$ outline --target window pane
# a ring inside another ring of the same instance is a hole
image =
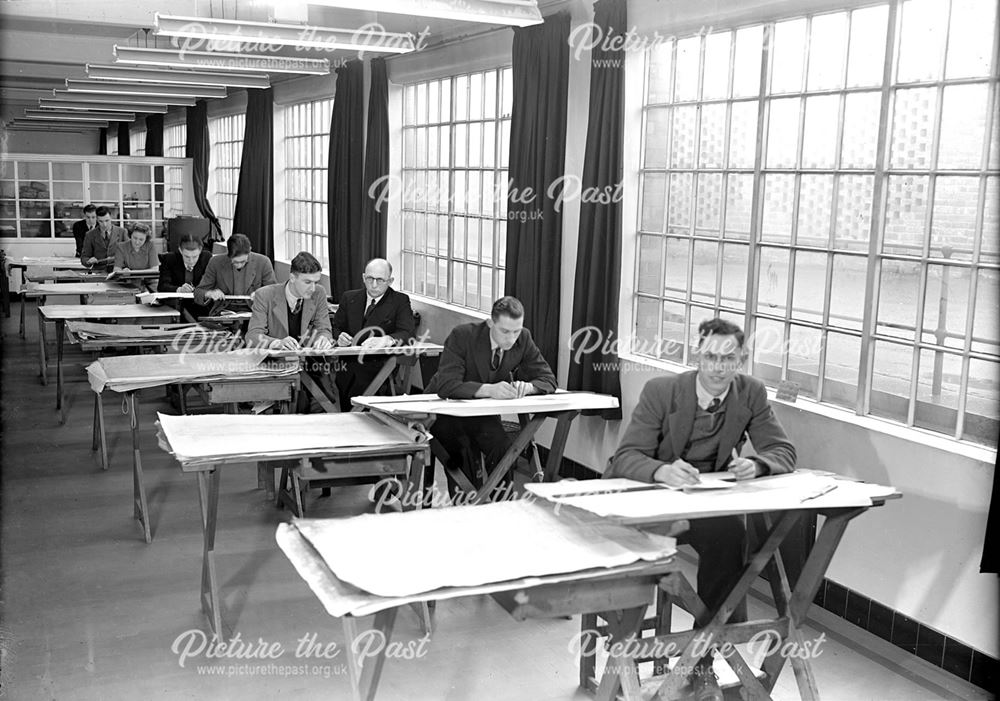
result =
[[[790,168],[796,166],[797,146],[797,136],[799,132],[799,120],[800,102],[799,98],[774,100],[770,102],[769,113],[767,152],[766,164],[768,168]]]
[[[842,406],[853,408],[856,401],[859,374],[860,356],[860,338],[834,333],[828,333],[826,340],[826,359],[822,400]]]
[[[642,235],[639,241],[639,261],[638,282],[637,286],[638,292],[656,295],[661,293],[663,276],[663,238],[659,236]]]
[[[662,168],[666,166],[667,154],[667,137],[670,111],[664,108],[650,109],[645,112],[646,126],[644,144],[644,168]]]
[[[840,97],[835,95],[806,98],[806,106],[802,163],[802,168],[833,168],[836,152]]]
[[[666,267],[665,290],[669,290],[683,294],[688,288],[689,254],[689,240],[669,237],[666,240]]]
[[[907,416],[913,355],[912,349],[906,346],[884,342],[874,342],[873,347],[873,374],[871,384],[870,412],[874,415],[905,422]]]
[[[668,301],[662,304],[662,331],[658,345],[659,357],[680,363],[684,361],[685,335],[684,324],[685,320],[684,305]]]
[[[731,109],[729,160],[729,168],[754,168],[755,150],[757,142],[757,102],[738,102],[732,104]]]
[[[1000,306],[1000,273],[996,270],[979,270],[974,304],[975,308],[973,327],[973,338],[971,346],[973,351],[995,354],[1000,354],[1000,332],[997,327],[1000,322],[997,311]]]
[[[745,308],[746,300],[746,290],[748,266],[748,246],[741,244],[723,244],[722,296],[722,304],[741,309]]]
[[[894,261],[882,261],[882,268],[879,280],[879,297],[876,332],[882,334],[913,340],[914,335],[920,275],[918,262]]]
[[[829,320],[830,324],[844,328],[860,330],[864,311],[864,302],[867,268],[867,259],[859,256],[835,255],[833,259],[833,271],[830,298],[830,307]]]
[[[975,169],[979,167],[982,159],[983,140],[986,132],[987,100],[987,86],[983,84],[944,87],[943,107],[938,162],[938,167],[942,169]]]
[[[642,196],[641,229],[645,231],[662,232],[666,191],[666,176],[661,174],[645,173],[642,179],[643,185]]]
[[[966,397],[966,409],[963,438],[987,445],[995,445],[996,437],[998,433],[998,421],[1000,413],[1000,364],[993,362],[974,359],[969,362],[969,379]]]
[[[687,227],[691,225],[691,216],[693,178],[691,173],[675,173],[670,175],[670,184],[668,218],[669,226]]]
[[[945,78],[954,78],[988,76],[989,71],[997,6],[995,0],[952,0],[947,63]]]
[[[734,60],[733,97],[745,97],[757,95],[760,91],[760,78],[763,42],[763,26],[754,26],[737,30],[734,52]]]
[[[697,99],[700,47],[701,39],[699,35],[677,41],[677,59],[674,97],[674,101],[684,101]]]
[[[671,157],[670,162],[672,168],[690,168],[694,166],[695,124],[697,108],[693,106],[684,106],[673,109],[673,128],[671,140]]]
[[[946,433],[953,433],[956,425],[962,361],[960,356],[928,350],[919,353],[919,362],[914,425]]]
[[[637,351],[641,352],[643,348],[648,351],[654,348],[659,338],[659,329],[661,310],[660,304],[657,300],[646,297],[638,297],[636,303],[635,335],[637,343]]]
[[[787,250],[777,249],[763,246],[760,250],[760,288],[758,292],[758,311],[764,313],[783,316],[785,314],[788,285],[789,255]]]
[[[881,5],[857,10],[851,12],[851,21],[848,66],[848,87],[873,86],[881,84],[885,57],[886,37],[888,22],[888,5]]]
[[[727,238],[741,239],[745,240],[749,238],[751,218],[753,191],[753,177],[749,175],[729,175],[727,180],[726,221],[725,234]]]
[[[698,164],[700,168],[721,168],[724,164],[725,130],[726,104],[721,104],[703,105],[701,115],[699,155]]]
[[[694,248],[691,293],[692,299],[699,299],[714,305],[716,297],[716,290],[717,268],[719,260],[719,244],[714,242],[694,241]]]
[[[809,65],[807,81],[807,90],[818,90],[841,87],[843,85],[844,59],[847,43],[847,13],[838,13],[814,17],[811,24],[809,44]]]
[[[936,79],[941,77],[941,60],[946,34],[941,28],[947,26],[948,4],[937,0],[906,0],[901,7],[902,18],[901,41],[897,79],[900,83]]]
[[[933,121],[936,102],[936,90],[932,88],[917,88],[896,91],[893,119],[893,131],[891,149],[891,168],[929,169],[930,165],[930,151],[933,132]]]
[[[928,267],[924,304],[924,316],[922,342],[962,349],[964,345],[969,286],[969,270],[938,265],[932,265]]]
[[[838,187],[837,212],[835,242],[837,248],[852,250],[866,250],[871,228],[871,212],[873,192],[873,176],[840,176]]]
[[[832,210],[833,192],[833,175],[801,175],[800,185],[797,240],[800,245],[825,246],[829,240]]]
[[[794,191],[794,176],[781,174],[767,174],[765,178],[765,184],[763,208],[762,240],[769,241],[789,242],[791,237]]]
[[[774,38],[772,44],[773,57],[772,66],[771,89],[772,93],[791,92],[802,90],[803,62],[805,51],[806,29],[806,19],[797,19],[788,21],[776,23],[774,27]]]
[[[936,179],[931,237],[931,256],[967,260],[971,259],[975,235],[975,222],[979,204],[978,194],[979,188],[979,177],[940,177]]]
[[[783,349],[787,347],[784,335],[784,323],[765,319],[757,319],[751,347],[753,361],[753,375],[770,383],[774,384],[781,380],[781,366]]]
[[[728,97],[729,66],[731,39],[732,35],[729,31],[708,34],[705,41],[702,99],[712,99]]]
[[[672,50],[673,42],[665,41],[655,45],[649,52],[647,58],[649,68],[647,80],[647,99],[649,104],[666,102],[670,100],[671,93],[670,89]]]
[[[787,379],[798,383],[802,395],[813,398],[817,397],[821,340],[821,332],[817,329],[792,325],[789,334]]]
[[[696,225],[700,234],[719,235],[722,193],[722,174],[707,173],[698,176],[698,190],[696,220]]]
[[[874,168],[876,152],[880,106],[880,95],[876,92],[846,94],[842,150],[841,151],[841,168]]]
[[[793,303],[792,318],[817,323],[821,323],[826,289],[826,254],[800,251],[796,254],[794,270]]]

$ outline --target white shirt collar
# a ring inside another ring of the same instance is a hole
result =
[[[719,395],[713,395],[704,388],[699,378],[696,375],[696,391],[698,406],[703,410],[707,408],[713,399],[718,398],[720,403],[724,401],[728,394],[732,383]]]
[[[296,305],[297,301],[305,298],[300,298],[296,296],[292,291],[289,284],[286,282],[284,290],[286,301],[290,309],[293,309]]]
[[[366,293],[366,299],[367,299],[365,308],[367,309],[371,305],[373,301],[377,304],[384,296],[384,294],[378,297],[372,297]]]

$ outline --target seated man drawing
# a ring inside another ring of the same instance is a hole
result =
[[[325,289],[319,285],[322,269],[318,260],[308,252],[299,252],[291,262],[289,282],[269,285],[256,290],[252,306],[252,315],[247,334],[248,346],[292,350],[308,348],[325,349],[333,347],[329,315]],[[319,381],[325,373],[323,362],[306,359],[306,372]],[[308,395],[302,391],[298,408],[303,412],[308,412]]]
[[[212,257],[211,253],[204,250],[201,237],[187,232],[180,238],[177,251],[164,256],[159,266],[158,292],[194,293],[195,287],[199,284]],[[185,299],[177,307],[194,319],[209,314],[210,306],[196,304],[193,299]]]
[[[217,312],[223,305],[224,297],[228,295],[251,295],[260,288],[277,282],[271,262],[266,256],[252,252],[251,242],[245,235],[237,233],[232,235],[227,241],[227,255],[214,256],[209,262],[201,280],[194,289],[194,301],[201,305],[214,304],[213,313]]]
[[[125,229],[113,224],[110,209],[104,205],[96,208],[96,227],[87,232],[84,238],[81,250],[80,259],[85,266],[111,272],[115,258],[115,251],[119,245],[125,245],[128,239],[128,234]]]
[[[775,417],[762,382],[739,372],[747,356],[742,328],[716,317],[699,324],[698,369],[648,381],[645,385],[628,427],[604,477],[620,477],[681,487],[699,482],[699,473],[729,470],[738,481],[794,471],[796,451]],[[691,545],[698,554],[697,592],[711,612],[717,610],[739,578],[746,563],[746,537],[743,517],[736,515],[690,520],[690,529],[678,539]],[[710,654],[695,664],[691,677],[697,701],[721,701],[722,694],[712,670]],[[728,618],[730,623],[747,621],[747,608],[745,599]],[[745,457],[738,456],[748,436],[756,453]]]
[[[524,308],[519,300],[509,295],[494,301],[490,318],[483,322],[463,324],[454,328],[445,341],[438,370],[428,383],[427,392],[454,399],[486,398],[508,400],[534,394],[549,394],[556,390],[556,378],[524,325]],[[477,417],[438,416],[430,431],[449,455],[449,468],[461,470],[476,489],[483,485],[473,470],[462,461],[462,437],[466,438],[473,449],[484,454],[487,471],[493,470],[508,448],[510,443],[498,415]],[[449,474],[449,491],[454,499],[459,496],[457,486]],[[498,488],[498,493],[509,491],[509,477],[505,476]]]
[[[414,319],[409,297],[391,287],[393,269],[388,260],[377,258],[366,263],[363,276],[364,288],[351,290],[344,293],[333,319],[333,335],[338,346],[360,345],[371,349],[407,343],[414,337]],[[337,375],[336,382],[340,399],[340,411],[351,411],[351,398],[361,394],[377,375],[383,364],[382,358],[354,358],[346,357]]]

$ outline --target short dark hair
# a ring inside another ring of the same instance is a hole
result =
[[[111,215],[110,209],[106,206],[101,206],[96,208],[96,213],[98,217],[106,216],[107,215]]]
[[[322,271],[322,267],[319,261],[313,255],[308,252],[302,251],[293,258],[290,265],[290,272],[297,274],[312,274]]]
[[[491,317],[495,322],[501,315],[507,316],[512,319],[519,319],[524,317],[524,308],[522,303],[516,298],[512,296],[505,296],[496,300],[492,306]]]
[[[735,337],[741,349],[744,344],[744,330],[736,324],[717,317],[715,318],[703,320],[699,325],[698,330],[699,340],[698,345],[700,346],[707,337],[714,335],[731,335]]]
[[[252,246],[248,237],[243,234],[237,233],[231,236],[227,241],[228,257],[232,258],[241,255],[249,254],[252,250]]]
[[[130,234],[138,231],[144,233],[149,237],[151,236],[151,228],[147,224],[141,223],[135,223],[132,228]]]
[[[86,214],[92,212],[96,212],[97,208],[94,204],[91,203],[84,206],[82,212],[83,210],[83,214]]]
[[[180,238],[178,244],[178,249],[193,249],[197,248],[199,249],[203,248],[203,244],[201,236],[191,233],[185,233]]]

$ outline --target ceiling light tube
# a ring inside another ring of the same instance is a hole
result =
[[[35,131],[50,132],[80,132],[91,129],[106,128],[108,124],[92,124],[92,123],[76,125],[69,124],[39,123],[29,123],[11,122],[6,125],[6,129],[11,130]]]
[[[160,104],[150,104],[126,102],[106,103],[94,102],[87,100],[72,101],[49,98],[40,98],[39,105],[40,109],[81,111],[92,111],[115,112],[123,110],[147,114],[166,114],[169,106]]]
[[[271,86],[269,76],[265,74],[218,73],[180,70],[174,69],[120,65],[87,64],[87,73],[89,78],[94,79],[148,83],[187,85],[199,85],[265,89]]]
[[[115,81],[104,81],[84,79],[66,79],[67,90],[72,93],[93,93],[123,95],[142,95],[168,97],[225,98],[227,93],[226,88],[221,86],[186,86],[134,83],[123,83]]]
[[[538,8],[536,0],[463,0],[459,3],[452,0],[308,0],[310,5],[321,5],[335,8],[395,14],[404,14],[417,17],[426,17],[517,26],[527,26],[541,24],[544,20]]]
[[[183,38],[194,41],[183,42],[184,49],[203,49],[236,52],[244,51],[265,52],[273,46],[293,46],[305,48],[361,50],[376,53],[406,53],[416,50],[413,34],[384,31],[370,24],[354,30],[311,26],[304,24],[289,24],[161,15],[156,13],[153,32],[159,35]]]
[[[110,112],[94,113],[66,111],[58,111],[47,109],[26,108],[24,112],[26,117],[44,119],[90,119],[114,121],[127,122],[133,122],[136,118],[134,113],[130,112]]]
[[[324,75],[329,73],[329,61],[325,59],[315,59],[253,54],[189,51],[118,46],[114,47],[116,63],[220,71],[308,74]]]
[[[53,99],[58,100],[97,102],[118,106],[138,103],[156,105],[181,106],[194,106],[198,100],[194,97],[172,96],[150,96],[146,95],[138,96],[124,96],[112,94],[86,93],[72,92],[56,89],[53,93]]]
[[[98,128],[103,127],[108,127],[109,121],[98,121],[94,119],[71,119],[61,118],[56,124],[64,123],[71,126],[88,127],[86,128],[94,127]],[[44,126],[53,124],[52,120],[39,119],[33,118],[17,118],[14,123],[19,124],[25,124],[39,126]]]

